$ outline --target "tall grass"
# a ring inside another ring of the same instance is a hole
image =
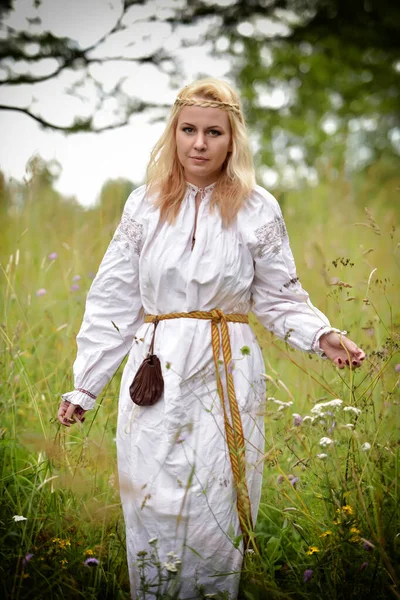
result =
[[[335,326],[343,329],[367,351],[367,360],[360,371],[337,371],[329,362],[295,351],[263,330],[254,319],[252,323],[264,352],[268,385],[264,487],[257,527],[258,552],[246,555],[241,586],[241,598],[314,598],[318,599],[399,598],[399,396],[400,352],[398,183],[393,177],[377,187],[376,171],[362,180],[331,179],[330,172],[319,186],[286,193],[281,199],[300,278],[315,304],[328,315]],[[102,207],[87,212],[57,196],[48,185],[33,179],[24,191],[25,203],[1,216],[6,225],[1,248],[1,409],[0,596],[8,598],[128,598],[129,591],[124,542],[124,530],[117,486],[115,439],[118,391],[121,369],[110,383],[83,427],[62,430],[55,418],[61,393],[72,389],[71,368],[75,353],[75,337],[81,322],[87,290],[116,224],[118,212]]]

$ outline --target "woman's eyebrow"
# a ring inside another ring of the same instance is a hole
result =
[[[223,130],[223,127],[220,125],[210,125],[204,128],[207,129],[211,129],[218,128]],[[197,127],[197,126],[187,122],[183,122],[182,121],[181,126],[189,126],[194,128]]]

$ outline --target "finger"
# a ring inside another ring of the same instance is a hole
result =
[[[70,403],[65,401],[62,401],[59,408],[57,415],[58,420],[62,423],[63,423],[63,419],[67,410],[70,405]]]
[[[63,419],[63,424],[68,427],[76,422],[76,417],[74,417],[74,414],[77,407],[76,405],[70,404],[65,413]]]

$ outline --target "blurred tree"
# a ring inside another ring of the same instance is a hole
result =
[[[9,0],[0,7],[0,60],[4,74],[0,80],[2,86],[36,85],[57,77],[65,71],[72,71],[83,76],[66,92],[78,95],[81,86],[92,80],[98,95],[98,102],[93,115],[87,118],[77,117],[69,127],[51,123],[28,107],[0,104],[0,109],[22,111],[44,126],[69,132],[105,130],[126,124],[131,114],[160,105],[147,103],[140,99],[140,89],[135,97],[125,94],[122,79],[111,89],[105,90],[101,80],[94,76],[93,66],[127,61],[139,64],[150,63],[171,77],[172,84],[182,80],[178,58],[159,34],[161,24],[180,39],[180,47],[203,44],[205,53],[211,48],[215,55],[226,55],[232,59],[232,75],[242,92],[248,121],[255,131],[256,155],[260,165],[314,164],[321,155],[328,155],[339,165],[345,163],[355,167],[371,162],[383,154],[399,155],[400,151],[399,96],[400,60],[400,4],[391,0],[221,0],[214,2],[210,0],[170,1],[164,5],[156,0],[125,0],[119,3],[120,11],[113,26],[94,43],[83,48],[74,40],[40,29],[41,0],[32,1],[38,16],[26,20],[25,26],[18,30],[7,22],[17,6],[17,1]],[[119,107],[109,123],[98,128],[94,118],[112,97]],[[46,74],[32,74],[32,67],[48,59]],[[127,41],[121,54],[103,53],[118,46],[122,35]],[[145,54],[141,44],[146,37],[153,40],[153,50]],[[193,36],[193,26],[200,27]]]

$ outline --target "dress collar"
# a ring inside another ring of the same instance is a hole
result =
[[[193,184],[189,182],[186,182],[188,188],[195,192],[196,194],[199,192],[203,194],[204,194],[214,189],[216,182],[214,182],[211,184],[202,188],[198,187]]]

